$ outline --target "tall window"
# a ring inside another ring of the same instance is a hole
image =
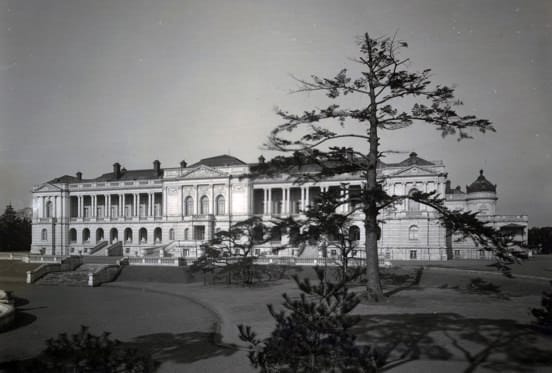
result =
[[[47,241],[47,229],[42,229],[41,234],[41,240],[43,241]]]
[[[89,242],[90,240],[90,230],[88,228],[84,228],[86,229],[83,229],[82,234],[83,243],[85,242]]]
[[[46,205],[46,217],[48,218],[53,217],[53,206],[51,201],[48,201]]]
[[[224,196],[220,195],[219,195],[216,200],[216,215],[224,215],[225,213],[225,200]]]
[[[76,229],[72,228],[69,232],[69,236],[70,242],[77,242],[77,233]]]
[[[358,226],[354,226],[354,225],[349,228],[349,239],[352,241],[359,241],[360,239],[360,230]]]
[[[417,226],[415,225],[414,225],[409,228],[409,240],[417,240],[418,238],[418,230],[419,230]]]
[[[185,228],[184,231],[184,240],[189,240],[190,238],[189,232],[189,228]]]
[[[408,210],[411,211],[419,211],[420,207],[418,202],[411,199],[408,199]],[[410,196],[419,191],[417,189],[413,189],[407,194]]]
[[[193,198],[190,196],[188,196],[185,201],[185,216],[191,216],[193,213]]]
[[[174,229],[171,228],[169,231],[169,240],[175,240],[175,234]]]
[[[205,215],[209,213],[209,200],[207,196],[202,196],[200,202],[200,213],[201,215]]]

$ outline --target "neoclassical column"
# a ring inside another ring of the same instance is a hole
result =
[[[305,209],[305,192],[304,187],[300,187],[301,194],[300,199],[300,209],[304,211]]]
[[[211,198],[210,196],[209,207],[209,213],[211,214],[215,214],[215,195],[214,186],[212,183],[210,186]]]
[[[267,215],[268,213],[268,198],[267,189],[265,188],[263,188],[263,215]]]
[[[199,214],[199,185],[195,185],[194,188],[194,204],[193,210],[194,210],[192,214],[195,215]]]
[[[267,191],[268,193],[268,215],[271,215],[272,213],[272,194],[272,187],[269,187]]]
[[[105,204],[105,209],[104,216],[111,218],[111,196],[110,194],[106,194],[105,196],[104,194]]]
[[[123,194],[118,193],[117,206],[117,216],[118,218],[122,216],[123,214],[123,206],[122,208],[123,202]]]
[[[132,216],[135,217],[137,216],[137,200],[138,198],[137,193],[133,193],[133,199],[132,212]]]
[[[288,202],[289,194],[289,188],[287,187],[282,187],[282,213],[283,215],[287,215],[288,214],[289,200]]]
[[[310,204],[310,186],[306,186],[305,189],[305,210],[308,209],[308,208]]]

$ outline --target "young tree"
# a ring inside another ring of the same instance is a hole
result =
[[[254,261],[256,257],[254,250],[258,247],[268,243],[272,240],[273,231],[270,225],[265,223],[260,217],[251,217],[251,218],[238,222],[232,225],[229,230],[220,231],[216,233],[214,238],[206,243],[203,247],[203,254],[193,266],[191,270],[201,270],[204,272],[215,271],[217,267],[222,271],[227,273],[230,282],[233,275],[238,276],[243,283],[249,285],[253,283],[256,274],[254,266]]]
[[[291,232],[297,232],[290,235],[289,245],[303,247],[307,244],[318,243],[323,252],[323,256],[327,259],[328,251],[333,250],[337,251],[336,261],[339,277],[344,279],[349,270],[349,265],[359,247],[358,246],[360,232],[352,221],[351,216],[360,210],[359,201],[355,201],[355,207],[344,213],[337,212],[344,203],[344,196],[346,192],[347,185],[343,185],[339,188],[333,189],[326,192],[321,192],[314,204],[304,212],[304,217],[295,218],[291,217],[280,222],[282,230],[286,229]]]
[[[283,293],[283,310],[278,312],[269,304],[268,310],[276,322],[276,327],[267,339],[259,339],[250,326],[239,325],[240,339],[249,344],[249,361],[263,373],[278,372],[307,372],[311,373],[324,372],[375,372],[383,362],[378,361],[378,356],[370,346],[357,343],[356,337],[351,330],[360,320],[359,316],[350,314],[360,301],[357,295],[348,289],[347,283],[352,280],[348,275],[338,282],[327,281],[323,269],[316,267],[318,283],[311,283],[308,279],[300,280],[293,276],[301,293],[299,299],[294,299]]]
[[[442,199],[434,193],[414,193],[408,196],[389,195],[383,188],[382,181],[377,172],[378,161],[382,156],[379,146],[380,135],[386,131],[399,130],[420,121],[433,126],[444,136],[456,135],[459,140],[470,138],[470,130],[485,132],[495,130],[488,120],[479,119],[472,115],[461,115],[456,110],[463,103],[456,99],[452,88],[441,85],[431,85],[429,68],[419,72],[409,70],[409,59],[401,57],[399,52],[408,46],[405,42],[386,37],[373,39],[366,33],[360,41],[360,57],[354,61],[363,69],[356,78],[350,77],[347,70],[343,68],[334,78],[322,78],[314,75],[310,80],[300,80],[299,92],[323,92],[331,100],[336,100],[343,96],[354,95],[362,96],[366,104],[358,108],[346,108],[335,102],[325,107],[294,114],[279,109],[277,113],[284,121],[273,130],[266,145],[268,149],[291,154],[274,157],[271,161],[260,164],[251,171],[255,175],[268,175],[288,173],[300,183],[348,173],[360,174],[364,181],[361,196],[364,229],[367,270],[367,294],[376,301],[383,297],[379,276],[377,243],[379,231],[378,224],[378,214],[385,208],[407,198],[429,205],[441,213],[443,223],[452,232],[461,231],[486,249],[495,250],[498,255],[500,265],[512,262],[512,255],[506,251],[492,228],[484,226],[474,214],[447,210]],[[347,139],[366,141],[368,149],[360,148],[356,150],[349,147],[337,146],[339,141]],[[400,109],[409,105],[408,111]],[[313,164],[318,168],[313,171]]]

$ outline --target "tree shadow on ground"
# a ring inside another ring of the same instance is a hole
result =
[[[218,356],[230,356],[238,350],[229,347],[225,347],[218,344],[221,338],[220,334],[205,332],[189,332],[176,334],[168,333],[160,333],[140,336],[135,338],[129,342],[123,342],[119,347],[129,351],[137,350],[139,356],[149,356],[153,361],[153,372],[164,362],[171,362],[179,364],[185,364]],[[40,365],[40,369],[36,369],[37,362],[44,361],[44,351],[43,354],[39,355],[34,358],[21,360],[14,360],[0,363],[0,372],[17,372],[26,373],[59,372],[59,366],[52,370],[46,369],[44,365]],[[83,371],[96,371],[92,366],[87,370],[83,368]],[[144,371],[151,372],[150,368]],[[49,359],[55,358],[50,355]]]
[[[124,342],[125,347],[130,347],[149,354],[158,362],[165,362],[170,361],[176,363],[184,364],[193,362],[218,356],[228,356],[238,351],[230,347],[226,347],[220,344],[221,335],[217,333],[203,332],[188,332],[179,334],[165,333],[159,333],[140,336],[135,338],[130,342]]]
[[[472,372],[481,367],[499,372],[503,371],[532,372],[535,367],[552,365],[552,338],[537,333],[531,326],[520,324],[513,320],[468,318],[452,313],[406,314],[361,316],[361,322],[354,328],[361,342],[370,344],[377,348],[383,366],[382,372],[414,360],[445,360],[466,361],[465,372]]]

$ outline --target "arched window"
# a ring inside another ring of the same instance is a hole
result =
[[[419,232],[418,226],[414,225],[409,227],[409,240],[417,240],[418,238],[418,230]]]
[[[113,243],[117,243],[119,241],[118,234],[118,230],[116,228],[112,228],[110,231],[110,242]]]
[[[41,234],[41,240],[43,241],[47,241],[47,229],[42,229]]]
[[[131,243],[133,239],[132,229],[130,228],[126,228],[124,232],[124,242],[127,243]]]
[[[224,215],[225,213],[225,199],[223,195],[219,195],[216,199],[216,215]]]
[[[349,239],[352,241],[359,241],[360,239],[360,230],[358,226],[357,226],[354,225],[349,228]]]
[[[162,241],[162,231],[160,227],[158,227],[154,229],[154,242],[157,243],[161,243]]]
[[[53,217],[53,205],[51,201],[48,201],[46,204],[46,217],[48,218]]]
[[[96,242],[99,242],[104,240],[104,232],[102,228],[98,228],[96,231]]]
[[[139,233],[139,243],[147,243],[147,232],[146,228],[140,228]]]
[[[190,239],[189,230],[190,232],[189,228],[185,228],[184,231],[184,240],[188,240]]]
[[[193,215],[193,198],[190,196],[188,196],[185,201],[185,216],[189,216]]]
[[[418,202],[411,199],[408,199],[408,211],[419,211],[420,207]],[[407,194],[410,196],[419,191],[417,189],[413,189]]]
[[[209,214],[209,200],[207,196],[203,196],[200,200],[200,214],[203,215]]]
[[[82,237],[83,243],[85,242],[89,242],[90,240],[90,230],[88,228],[84,228],[82,232]]]
[[[173,228],[172,227],[169,231],[169,240],[175,240],[175,233]]]
[[[74,243],[75,242],[77,241],[77,233],[76,229],[73,228],[69,230],[69,236],[70,242]]]

